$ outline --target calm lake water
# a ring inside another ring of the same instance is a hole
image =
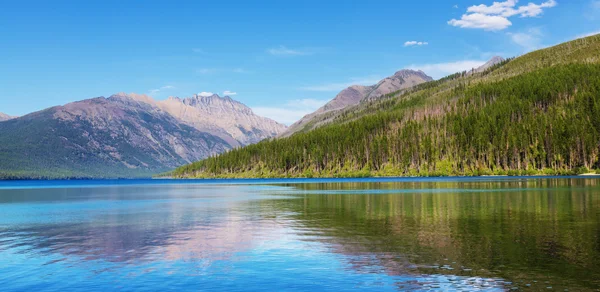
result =
[[[0,182],[0,291],[84,291],[247,290],[347,291],[356,289],[380,291],[426,290],[461,291],[543,290],[596,291],[600,288],[600,177],[584,178],[500,178],[408,179],[170,181],[98,181]]]

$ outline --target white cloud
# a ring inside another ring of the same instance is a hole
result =
[[[310,55],[311,53],[309,52],[296,49],[291,49],[284,46],[278,46],[280,47],[268,49],[267,52],[268,53],[275,56],[295,56]]]
[[[237,92],[229,91],[230,90],[225,90],[223,93],[224,96],[233,96],[237,95]]]
[[[494,2],[491,6],[487,6],[483,4],[479,5],[472,6],[467,9],[467,13],[479,13],[489,15],[499,15],[503,17],[511,17],[516,15],[520,15],[522,17],[535,17],[541,15],[543,12],[543,8],[550,8],[556,6],[557,4],[556,0],[551,0],[542,3],[538,5],[531,2],[524,6],[520,6],[515,9],[515,7],[519,0],[508,0],[504,2]]]
[[[175,87],[171,85],[166,85],[159,88],[149,90],[149,94],[151,95],[155,95],[159,93],[164,90],[170,89],[174,89]]]
[[[206,53],[203,49],[199,48],[194,48],[191,50],[195,53],[201,54],[205,54]]]
[[[313,112],[328,102],[329,100],[309,99],[302,99],[292,100],[280,106],[258,106],[252,107],[253,112],[259,115],[267,117],[284,124],[289,125],[299,120],[306,115]]]
[[[533,3],[529,3],[525,6],[523,6],[519,7],[519,9],[515,11],[513,15],[519,14],[522,17],[536,17],[542,14],[543,12],[543,8],[551,8],[556,6],[557,4],[558,3],[554,0],[550,0],[539,5],[537,5]]]
[[[512,33],[506,33],[511,39],[511,41],[525,49],[525,51],[532,51],[538,49],[542,47],[541,42],[541,38],[543,35],[541,31],[537,28],[532,28],[524,32]]]
[[[488,30],[502,30],[512,25],[512,23],[506,18],[501,16],[489,15],[478,13],[472,14],[464,14],[460,20],[453,19],[448,22],[450,25],[459,27],[464,28],[472,28]]]
[[[481,29],[493,31],[502,30],[507,28],[513,24],[508,18],[518,15],[523,18],[528,17],[536,17],[542,14],[544,8],[548,8],[555,7],[558,3],[554,0],[550,0],[540,4],[530,3],[526,5],[516,7],[519,0],[508,0],[503,2],[493,2],[493,4],[489,6],[484,4],[471,6],[467,8],[467,13],[462,15],[461,19],[453,19],[447,22],[450,25],[463,28],[468,28]]]
[[[490,6],[483,4],[479,5],[475,5],[467,8],[467,12],[471,13],[494,14],[503,15],[503,14],[514,10],[513,7],[517,5],[518,0],[510,0],[503,2],[495,2]]]
[[[487,61],[471,60],[465,60],[463,61],[450,62],[442,63],[428,64],[414,65],[408,66],[408,69],[419,70],[424,71],[427,75],[431,76],[436,79],[441,78],[458,72],[467,71],[479,67]]]
[[[405,48],[406,47],[411,46],[419,46],[428,45],[428,42],[414,41],[408,41],[404,43]]]
[[[211,92],[202,92],[198,93],[198,96],[204,97],[208,97],[213,95],[213,93]]]
[[[329,83],[318,85],[301,87],[300,90],[322,92],[337,92],[342,90],[353,85],[372,85],[378,83],[384,77],[374,76],[366,76],[368,77],[356,78],[352,78],[347,82],[337,82]]]

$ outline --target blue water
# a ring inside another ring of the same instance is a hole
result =
[[[593,198],[582,203],[593,216],[573,220],[577,224],[595,228],[599,226],[595,214],[598,203],[598,178],[482,178],[412,179],[312,179],[290,180],[189,180],[14,181],[0,182],[0,291],[183,291],[214,290],[237,291],[348,291],[357,289],[379,291],[418,290],[490,291],[530,287],[539,283],[556,287],[570,287],[583,280],[558,275],[545,277],[554,266],[527,266],[508,248],[502,258],[514,258],[508,268],[494,267],[480,261],[481,256],[454,254],[453,250],[468,244],[477,248],[486,231],[466,228],[449,221],[440,225],[437,221],[463,215],[454,213],[454,201],[481,196],[492,199],[502,196],[556,196],[580,194]],[[492,216],[506,209],[484,203],[476,209],[487,208]],[[579,289],[593,289],[598,282],[591,279]],[[517,279],[512,271],[537,271]],[[487,224],[488,217],[471,217],[471,221]],[[547,221],[546,215],[535,214],[534,220]],[[532,253],[532,257],[546,258],[545,254]],[[587,252],[592,260],[598,252]],[[531,229],[532,241],[538,231]]]

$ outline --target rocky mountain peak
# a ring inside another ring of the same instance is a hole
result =
[[[492,57],[488,63],[491,63],[489,62],[496,64],[501,62],[505,60],[503,57],[499,56],[496,56]]]
[[[185,123],[204,132],[208,132],[221,138],[228,142],[234,147],[255,143],[263,139],[275,136],[285,130],[286,126],[278,123],[270,119],[258,116],[248,107],[242,103],[235,100],[228,96],[221,97],[217,94],[213,94],[199,93],[186,98],[170,97],[163,101],[158,102],[159,107]]]
[[[151,97],[145,94],[129,93],[121,92],[112,95],[107,99],[112,100],[119,100],[123,101],[128,99],[131,100],[139,102],[143,102],[151,105],[155,103],[155,100]]]
[[[433,79],[420,70],[404,69],[399,71],[398,71],[392,76],[397,77],[404,78],[408,78],[412,76],[417,76],[426,80],[430,79],[433,80]]]
[[[500,63],[504,61],[505,59],[502,57],[498,56],[494,56],[487,62],[483,65],[478,68],[478,70],[483,68],[484,70],[495,65]]]
[[[340,111],[351,106],[357,105],[362,102],[374,100],[391,93],[407,89],[419,84],[433,80],[433,78],[427,75],[422,71],[418,70],[404,69],[397,72],[393,75],[383,79],[376,84],[369,86],[353,85],[343,90],[339,93],[328,103],[314,112],[305,116],[300,120],[288,127],[287,131],[279,136],[284,137],[289,136],[298,131],[304,129],[307,124],[325,114],[328,113]],[[330,117],[317,123],[313,123],[314,127],[327,122],[327,119],[331,120],[334,115],[330,115]]]
[[[179,101],[186,105],[212,112],[221,112],[238,111],[243,112],[246,114],[252,115],[253,113],[251,109],[245,105],[227,96],[222,97],[217,94],[207,95],[195,94],[190,97],[181,99]]]
[[[469,72],[469,74],[475,73],[479,73],[483,72],[489,68],[502,62],[506,60],[502,57],[498,56],[494,56],[488,61],[486,63],[479,67],[474,69],[473,71]]]
[[[194,99],[205,103],[216,102],[232,102],[239,103],[232,99],[228,96],[226,96],[222,97],[217,94],[208,95],[202,94],[195,94],[189,99]]]

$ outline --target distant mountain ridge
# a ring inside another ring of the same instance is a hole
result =
[[[9,120],[15,118],[15,117],[8,115],[4,113],[0,112],[0,122],[3,121]]]
[[[422,71],[405,69],[397,72],[392,76],[384,78],[376,84],[371,86],[353,85],[343,90],[332,100],[314,112],[305,116],[301,119],[289,127],[284,133],[279,136],[286,137],[303,130],[307,127],[312,127],[308,124],[314,123],[319,116],[336,111],[339,111],[362,102],[375,100],[380,97],[390,93],[409,88],[419,84],[433,80],[433,78],[427,75]],[[312,128],[318,125],[314,124]]]
[[[188,98],[169,97],[167,100],[157,102],[158,106],[180,120],[202,131],[205,131],[222,138],[230,143],[234,147],[256,143],[267,138],[273,137],[285,131],[286,126],[270,119],[256,115],[249,107],[227,96],[223,97],[214,94],[209,96],[194,95]]]
[[[490,68],[505,61],[506,60],[502,57],[498,56],[495,56],[491,58],[491,59],[481,66],[472,70],[468,72],[469,75],[475,73],[481,73]]]
[[[146,95],[118,93],[107,98],[101,97],[84,100],[50,108],[0,123],[0,177],[119,177],[148,176],[240,146],[274,136],[286,127],[269,119],[257,116],[246,106],[228,97],[211,96],[205,97],[195,96],[187,99],[171,98],[159,102]]]

